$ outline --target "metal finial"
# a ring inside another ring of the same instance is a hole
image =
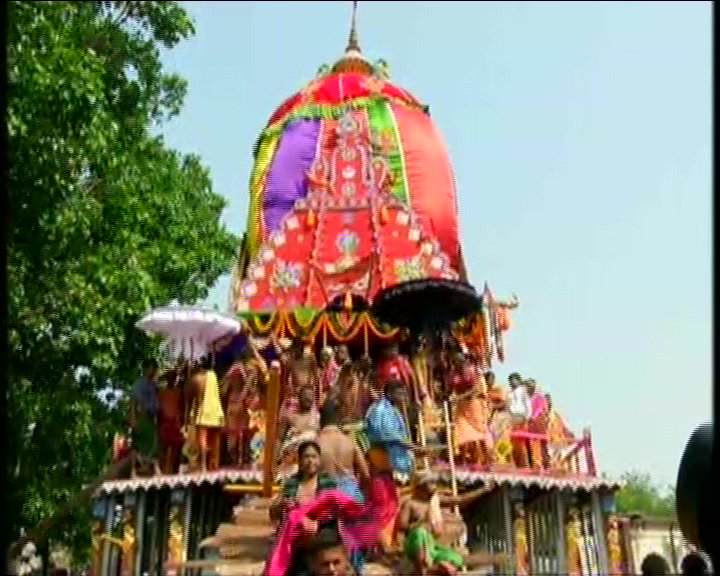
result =
[[[358,1],[354,0],[352,12],[351,27],[348,40],[348,44],[346,48],[346,53],[354,51],[361,52],[358,40],[356,27],[357,15],[357,11]]]

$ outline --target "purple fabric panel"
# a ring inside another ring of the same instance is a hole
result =
[[[263,215],[267,233],[276,230],[282,219],[293,206],[297,200],[305,197],[308,192],[308,185],[306,176],[315,158],[316,146],[320,128],[320,120],[303,120],[295,121],[287,126],[282,135],[267,177],[265,193],[263,200]]]

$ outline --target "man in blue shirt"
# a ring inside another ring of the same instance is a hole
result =
[[[133,431],[133,448],[144,457],[151,459],[156,457],[158,442],[157,420],[159,408],[158,393],[156,384],[158,372],[158,362],[154,359],[148,359],[143,364],[143,375],[134,383],[131,401],[130,425]]]
[[[371,445],[376,448],[382,448],[386,453],[393,470],[403,476],[410,474],[413,468],[414,459],[412,450],[417,448],[412,444],[409,429],[402,412],[402,408],[406,400],[406,388],[403,382],[398,379],[393,379],[387,384],[385,394],[369,407],[365,420],[366,432]]]

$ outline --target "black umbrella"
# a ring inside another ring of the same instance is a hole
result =
[[[449,330],[452,324],[480,310],[481,298],[471,284],[458,280],[426,278],[408,281],[388,287],[377,294],[373,304],[373,313],[382,321],[392,325],[408,328],[412,333],[445,332]]]
[[[718,563],[717,548],[717,536],[711,536],[717,532],[711,505],[713,487],[717,483],[712,481],[713,424],[708,423],[700,426],[693,432],[685,448],[679,467],[676,486],[676,514],[685,539],[710,555],[714,568]]]
[[[391,286],[379,292],[375,297],[372,310],[374,315],[380,320],[391,325],[407,328],[410,332],[412,338],[417,341],[423,339],[429,344],[431,369],[441,368],[440,351],[454,341],[451,332],[452,324],[481,310],[481,298],[472,285],[464,281],[432,278],[426,278],[404,282]]]

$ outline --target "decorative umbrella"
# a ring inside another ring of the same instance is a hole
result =
[[[220,338],[239,333],[242,327],[241,322],[235,318],[217,311],[199,307],[174,304],[152,310],[143,316],[136,324],[138,328],[150,334],[160,335],[165,338],[171,359],[177,360],[181,357],[192,361],[198,360],[210,352],[212,344]]]
[[[372,310],[379,319],[392,325],[405,327],[415,334],[430,331],[434,333],[448,330],[453,323],[480,310],[481,299],[473,286],[463,281],[437,278],[424,278],[405,282],[388,287],[376,296]]]

